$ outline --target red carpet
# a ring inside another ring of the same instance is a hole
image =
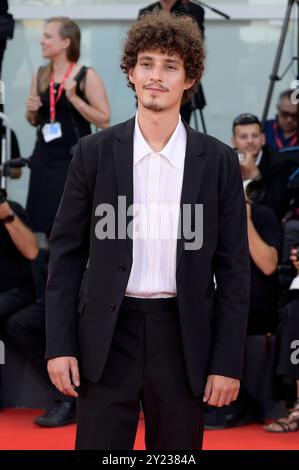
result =
[[[18,409],[8,409],[0,412],[0,450],[68,450],[73,449],[75,434],[75,425],[70,425],[65,427],[52,429],[43,429],[36,426],[32,423],[33,418],[41,413],[40,410]],[[254,424],[238,428],[234,428],[218,431],[205,431],[204,448],[206,450],[299,450],[299,431],[285,434],[274,434],[265,432],[260,425]],[[144,423],[141,418],[135,444],[135,449],[140,450],[144,449]]]

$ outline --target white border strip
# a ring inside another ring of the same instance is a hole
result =
[[[129,21],[136,19],[138,12],[142,5],[122,4],[123,5],[113,4],[108,5],[95,5],[75,6],[68,5],[60,6],[51,6],[47,5],[41,6],[37,5],[19,6],[11,6],[10,11],[14,16],[16,20],[42,19],[46,19],[53,16],[70,16],[76,20],[116,21],[126,20]],[[213,5],[213,0],[209,4],[231,16],[231,21],[270,20],[281,20],[285,15],[286,7],[280,6],[275,6],[247,5],[228,4],[220,5]],[[207,9],[206,10],[206,20],[213,20],[226,21],[226,20]],[[294,7],[293,13],[296,11]]]

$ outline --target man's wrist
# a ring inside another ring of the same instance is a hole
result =
[[[13,222],[15,220],[16,216],[15,212],[14,211],[10,211],[10,213],[6,216],[3,218],[1,218],[1,222],[5,224],[9,224]]]
[[[7,196],[5,191],[1,189],[0,192],[0,205],[6,202],[7,200]]]

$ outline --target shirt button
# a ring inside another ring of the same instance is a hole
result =
[[[126,270],[126,266],[122,264],[121,263],[118,267],[121,272],[124,272]]]
[[[111,310],[111,312],[114,311],[116,309],[116,305],[114,304],[109,304],[108,308],[110,312]]]

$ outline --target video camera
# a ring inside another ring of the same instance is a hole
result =
[[[10,169],[17,168],[21,168],[26,166],[30,166],[30,159],[21,157],[20,158],[16,158],[9,160],[8,160],[1,165],[0,166],[0,176],[3,177],[10,177]]]

